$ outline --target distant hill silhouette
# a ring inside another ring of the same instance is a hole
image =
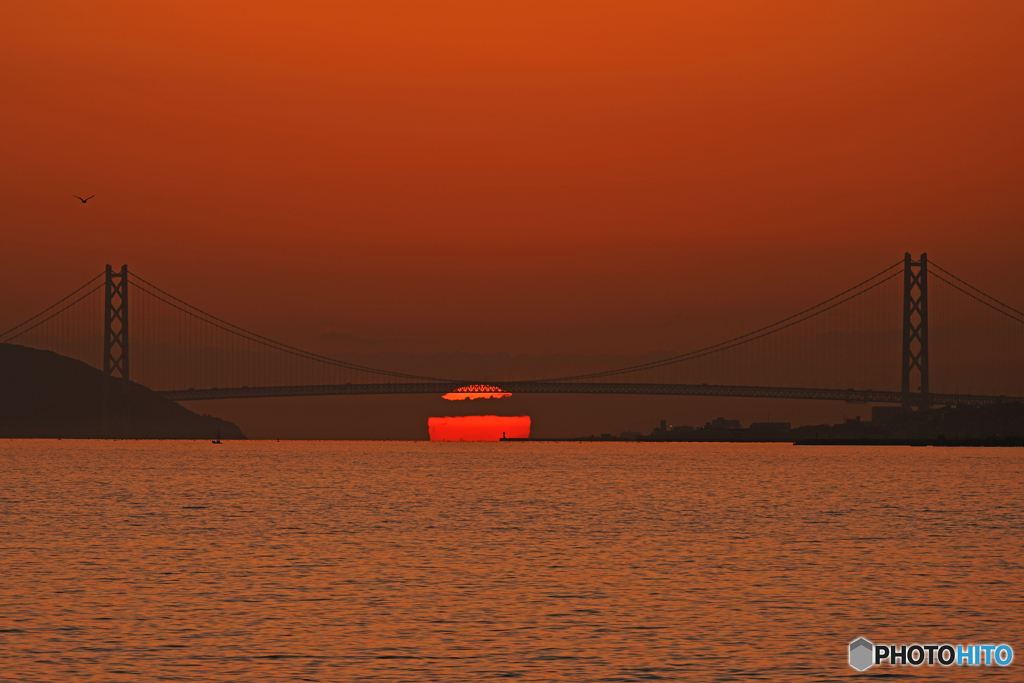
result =
[[[104,427],[102,420],[102,372],[80,361],[49,352],[11,344],[0,344],[0,438],[124,438],[245,439],[237,425],[218,418],[200,415],[160,396],[142,385],[131,383],[129,397],[130,423]],[[116,390],[113,397],[116,407],[122,407],[126,398]]]

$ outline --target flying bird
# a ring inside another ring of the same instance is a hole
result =
[[[82,198],[76,195],[72,196],[78,199],[83,203],[85,203],[89,200],[96,196],[94,195],[86,198]]]

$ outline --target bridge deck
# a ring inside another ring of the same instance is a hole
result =
[[[633,383],[566,382],[486,382],[514,394],[593,394],[705,396],[844,401],[850,403],[868,403],[901,404],[903,399],[901,392],[868,390],[746,386],[697,384]],[[446,394],[473,382],[421,382],[397,383],[343,384],[274,386],[174,390],[157,392],[161,396],[176,401],[211,400],[282,397],[354,395],[419,394]],[[930,405],[981,405],[1024,400],[1016,397],[932,393],[929,397]]]

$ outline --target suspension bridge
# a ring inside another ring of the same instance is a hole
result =
[[[596,371],[589,370],[549,377],[440,377],[368,366],[303,349],[250,331],[186,302],[125,267],[107,269],[49,307],[0,335],[0,342],[48,350],[89,363],[104,372],[105,395],[128,391],[129,381],[142,384],[173,401],[305,396],[457,393],[472,385],[486,385],[512,393],[714,396],[843,401],[854,403],[900,404],[910,410],[939,405],[983,405],[1024,399],[1024,313],[975,287],[922,255],[916,260],[910,255],[851,287],[772,324],[726,340],[650,362]]]

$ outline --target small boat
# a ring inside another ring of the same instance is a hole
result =
[[[220,445],[221,443],[222,442],[218,439],[219,440],[214,440],[210,443]]]

